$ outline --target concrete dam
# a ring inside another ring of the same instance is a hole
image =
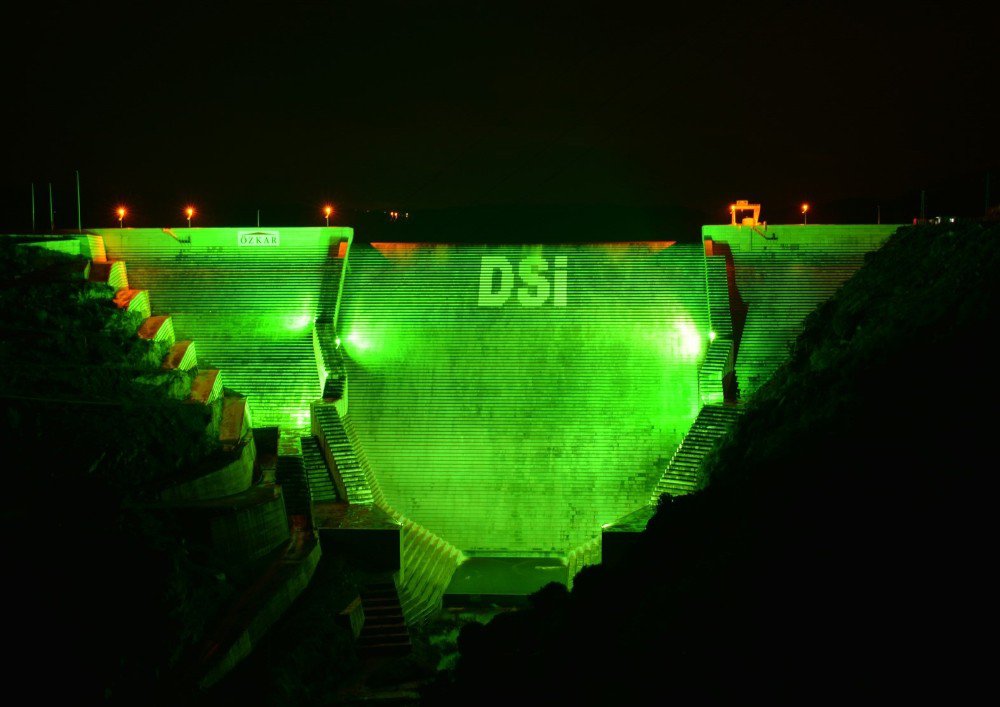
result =
[[[632,514],[648,515],[660,493],[684,493],[699,487],[698,466],[711,440],[723,433],[734,410],[780,366],[806,315],[834,292],[897,227],[745,224],[703,227],[702,244],[680,244],[665,240],[551,245],[510,245],[423,243],[359,243],[348,228],[101,229],[90,233],[103,241],[108,261],[127,263],[130,286],[150,292],[152,315],[170,316],[176,338],[196,340],[198,363],[224,370],[225,384],[247,397],[255,427],[280,427],[282,457],[295,458],[308,470],[313,501],[378,508],[399,533],[400,585],[410,586],[415,605],[439,602],[459,564],[481,558],[547,558],[563,564],[567,582],[584,565],[600,561],[602,534]]]

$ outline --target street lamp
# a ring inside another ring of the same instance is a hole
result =
[[[117,216],[119,221],[119,227],[123,229],[123,221],[127,213],[127,209],[123,206],[119,206],[116,211]]]
[[[323,211],[325,218],[325,225],[329,227],[329,219],[333,211],[333,207],[330,205],[324,205]]]
[[[185,214],[187,219],[187,225],[189,229],[191,226],[191,220],[195,214],[195,210],[192,206],[188,206],[185,210]]]
[[[808,203],[803,203],[801,207],[801,212],[803,216],[803,225],[807,225],[807,214],[810,207]]]

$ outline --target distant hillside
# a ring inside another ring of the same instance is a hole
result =
[[[560,206],[491,206],[400,212],[394,220],[382,212],[353,213],[351,223],[359,239],[365,241],[523,243],[553,243],[638,240],[673,240],[683,242],[700,242],[700,225],[706,222],[704,213],[682,208],[645,208],[603,205],[564,205]]]
[[[903,228],[829,301],[810,316],[787,365],[756,395],[741,423],[709,462],[711,484],[699,494],[663,502],[632,556],[615,566],[584,570],[570,595],[553,584],[534,597],[535,608],[463,630],[454,684],[442,684],[427,697],[430,704],[551,698],[566,704],[624,704],[763,699],[804,703],[882,695],[899,699],[953,699],[974,694],[986,674],[995,516],[991,501],[996,452],[992,340],[997,321],[1000,225],[971,223]]]

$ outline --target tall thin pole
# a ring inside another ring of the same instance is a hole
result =
[[[55,228],[54,223],[53,195],[51,182],[48,183],[49,207],[50,231],[54,232]]]
[[[257,226],[259,229],[260,225],[260,209],[257,209]]]
[[[985,191],[984,212],[984,216],[988,216],[990,205],[990,174],[991,173],[987,172],[985,182]]]
[[[877,205],[876,209],[877,217],[877,224],[879,224],[879,226],[881,222],[880,213],[880,205]]]
[[[32,232],[34,233],[36,230],[36,218],[35,195],[34,185],[35,184],[31,183],[31,216]]]
[[[76,178],[76,185],[77,207],[77,230],[82,232],[81,205],[80,178],[79,169],[75,171]]]

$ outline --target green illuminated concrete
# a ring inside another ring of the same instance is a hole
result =
[[[708,343],[706,281],[700,245],[617,244],[549,247],[405,246],[355,247],[344,288],[339,333],[348,363],[349,415],[390,506],[467,553],[485,555],[563,554],[598,535],[601,526],[645,504],[669,457],[699,411],[698,369]]]
[[[257,426],[279,425],[286,430],[308,430],[309,404],[320,396],[320,379],[312,339],[313,322],[320,316],[334,316],[344,249],[340,245],[351,240],[352,230],[345,228],[180,228],[176,229],[100,229],[92,232],[102,236],[108,259],[125,261],[131,286],[149,291],[153,313],[170,315],[177,340],[195,340],[200,365],[223,369],[227,386],[249,396]]]
[[[741,397],[749,396],[768,380],[788,356],[788,348],[801,331],[804,319],[816,306],[825,301],[863,264],[864,254],[880,247],[899,225],[812,225],[786,224],[766,226],[766,236],[748,226],[703,226],[702,238],[728,247],[732,256],[717,247],[707,260],[719,263],[731,257],[731,270],[741,298],[748,308],[735,366]],[[719,308],[713,306],[713,326],[722,327],[716,321]],[[709,267],[709,273],[716,272],[719,267]]]

